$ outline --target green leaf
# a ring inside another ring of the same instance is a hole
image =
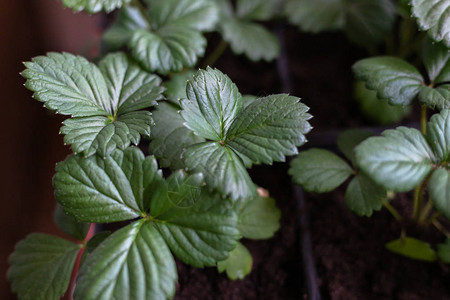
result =
[[[256,100],[258,99],[258,97],[253,95],[242,95],[242,97],[243,107],[245,108],[251,104]]]
[[[355,93],[354,91],[355,98],[359,103],[361,111],[368,119],[381,125],[385,125],[394,124],[400,122],[403,118],[411,113],[411,106],[391,105],[387,100],[379,99],[378,100],[376,91],[370,90],[366,88],[363,82],[357,81],[355,85]]]
[[[449,264],[450,262],[450,240],[448,237],[445,242],[446,243],[439,244],[437,247],[437,254],[440,260],[441,260],[445,263]]]
[[[436,252],[426,243],[420,240],[413,238],[407,237],[403,239],[398,239],[390,242],[386,244],[386,248],[394,253],[414,259],[432,262],[437,259]]]
[[[448,47],[450,47],[450,0],[411,0],[413,14],[417,17],[417,21],[420,28],[425,31],[428,31],[429,36],[436,41],[442,41]]]
[[[79,240],[84,240],[88,232],[90,227],[90,223],[80,223],[72,216],[67,215],[64,211],[62,207],[58,204],[54,211],[53,217],[56,225],[63,231],[69,235]]]
[[[245,246],[238,242],[236,248],[230,252],[230,256],[226,260],[218,262],[217,267],[218,271],[221,273],[225,271],[229,279],[234,280],[238,279],[242,280],[246,275],[250,274],[252,267],[253,259],[251,254]]]
[[[102,39],[103,45],[107,50],[111,51],[115,51],[126,45],[131,38],[134,31],[140,29],[150,29],[146,16],[142,14],[138,8],[131,6],[124,6],[118,13],[115,23],[103,34]]]
[[[328,192],[333,190],[343,183],[353,172],[352,168],[342,159],[338,156],[329,151],[321,149],[314,148],[301,152],[291,163],[291,167],[288,172],[292,176],[295,183],[301,185],[305,190],[320,193]]]
[[[440,114],[436,114],[431,117],[427,127],[427,133],[426,137],[428,142],[437,158],[438,162],[450,162],[450,110],[443,110]]]
[[[386,190],[382,187],[373,182],[372,180],[363,174],[357,174],[352,180],[348,186],[345,195],[345,201],[348,208],[360,216],[365,216],[370,217],[374,211],[379,211],[382,207],[383,202],[386,198]]]
[[[450,109],[450,84],[440,85],[440,86],[436,88],[431,88],[427,86],[423,86],[419,94],[418,98],[421,103],[425,104],[432,109],[436,108],[440,110],[446,109]]]
[[[266,29],[261,25],[254,23],[242,21],[235,19],[230,19],[221,23],[221,30],[224,40],[229,43],[232,50],[235,54],[245,54],[250,60],[255,61],[263,60],[267,61],[271,61],[280,55],[280,46],[277,37]]]
[[[62,0],[64,6],[71,8],[75,11],[81,11],[83,10],[89,13],[97,13],[103,10],[108,13],[114,10],[114,9],[122,7],[125,4],[130,3],[131,0]]]
[[[245,161],[247,166],[251,165],[249,161],[256,164],[263,163],[270,164],[274,161],[284,161],[286,155],[293,155],[298,153],[297,146],[303,145],[306,141],[305,134],[312,130],[308,121],[312,116],[306,112],[310,109],[305,105],[299,102],[299,98],[283,94],[266,96],[256,100],[245,108],[242,112],[237,115],[226,134],[226,144],[234,150]]]
[[[206,45],[206,41],[200,32],[187,28],[173,26],[165,28],[163,32],[154,33],[141,29],[134,31],[129,43],[133,57],[137,60],[149,71],[157,71],[162,74],[166,74],[171,71],[178,72],[184,67],[193,67],[197,61],[198,57],[203,55]]]
[[[297,25],[303,31],[315,33],[323,31],[339,29],[343,28],[345,23],[341,0],[317,0],[313,1],[307,0],[288,0],[285,7],[285,11],[291,23]]]
[[[89,300],[94,299],[99,300],[122,299],[164,299],[171,298],[175,292],[175,284],[177,280],[177,274],[175,262],[166,244],[160,234],[152,223],[140,220],[118,230],[105,240],[92,254],[88,256],[85,263],[80,269],[74,298],[78,300]]]
[[[391,104],[398,105],[409,105],[420,91],[424,80],[422,76],[416,68],[408,63],[400,59],[392,57],[374,57],[361,60],[353,65],[353,70],[357,79],[365,81],[368,89],[377,91],[378,98],[383,99],[387,99]]]
[[[331,30],[344,29],[349,39],[362,46],[372,45],[380,42],[391,29],[395,19],[395,8],[390,0],[375,1],[369,0],[349,0],[345,1],[337,0],[288,0],[286,6],[285,12],[288,17],[290,22],[298,26],[303,31],[315,33]]]
[[[207,70],[201,70],[194,76],[194,80],[187,83],[187,99],[182,99],[181,104],[182,109],[181,115],[186,122],[186,126],[200,136],[204,138],[216,141],[221,141],[236,115],[242,108],[242,98],[236,86],[229,77],[218,70],[207,67]]]
[[[158,86],[161,80],[156,76],[145,72],[127,58],[126,54],[118,53],[108,55],[100,62],[98,67],[81,57],[68,54],[49,53],[48,55],[34,58],[32,62],[24,63],[28,67],[22,74],[27,80],[26,86],[34,92],[34,97],[40,101],[44,102],[46,107],[65,115],[71,115],[76,118],[66,120],[61,130],[66,135],[65,142],[72,145],[74,152],[83,152],[88,156],[92,155],[98,151],[103,157],[109,155],[116,147],[123,150],[132,143],[138,144],[141,134],[149,135],[151,119],[149,112],[139,110],[152,106],[161,98],[162,88]]]
[[[369,131],[358,129],[350,129],[346,130],[339,135],[337,141],[337,145],[340,151],[344,154],[346,158],[352,162],[354,162],[355,157],[354,152],[355,147],[368,138],[374,134]]]
[[[178,205],[174,206],[161,215],[156,217],[155,225],[159,230],[172,251],[184,262],[196,267],[213,266],[219,261],[226,259],[230,251],[234,249],[236,245],[236,241],[240,236],[237,228],[237,216],[233,210],[231,204],[227,201],[222,199],[219,195],[210,193],[204,188],[197,202],[193,205]]]
[[[149,20],[150,18],[152,28],[160,29],[167,25],[170,26],[172,25],[182,27],[184,26],[201,31],[209,31],[214,29],[218,19],[218,14],[217,7],[213,1],[207,0],[144,0],[150,6],[149,15]]]
[[[262,21],[270,19],[273,15],[277,12],[279,4],[277,0],[238,0],[236,7],[236,13],[237,17],[241,19],[254,20],[258,20]]]
[[[446,82],[450,82],[450,54],[447,48],[441,43],[431,42],[428,38],[424,44],[424,53],[423,57],[425,66],[426,67],[429,79],[433,84],[438,84]]]
[[[67,144],[71,144],[75,154],[82,153],[86,156],[90,156],[98,153],[104,157],[111,154],[116,148],[124,150],[132,143],[138,146],[141,134],[149,137],[152,120],[150,111],[138,111],[125,114],[118,117],[113,123],[109,118],[100,116],[98,117],[88,117],[67,119],[63,122],[64,126],[61,129],[61,133],[65,134],[64,141]]]
[[[447,168],[437,168],[433,173],[430,179],[429,184],[429,193],[432,200],[436,209],[442,212],[446,218],[450,219],[450,170]]]
[[[178,73],[171,76],[170,80],[164,83],[164,85],[166,88],[165,94],[168,100],[178,105],[180,104],[179,100],[187,98],[186,91],[186,85],[189,80],[193,80],[193,76],[194,76],[196,72],[192,70],[187,70],[182,73]]]
[[[243,237],[251,239],[266,239],[271,238],[280,227],[280,222],[281,211],[277,208],[275,199],[268,197],[255,196],[255,197],[240,200],[235,203],[235,208],[238,215],[238,228]]]
[[[182,169],[173,173],[167,180],[165,185],[161,191],[153,194],[151,201],[150,210],[152,218],[155,218],[164,213],[168,210],[174,207],[187,207],[192,206],[197,202],[200,197],[201,192],[201,188],[203,185],[203,175],[200,173],[187,176]]]
[[[344,3],[345,21],[345,31],[349,39],[359,45],[366,47],[369,45],[374,45],[382,42],[387,33],[391,32],[396,16],[396,12],[395,7],[391,0],[380,0],[376,1],[370,0],[350,0],[341,2]]]
[[[161,182],[162,174],[157,168],[156,160],[152,157],[145,158],[139,148],[131,147],[122,152],[116,150],[113,155],[104,159],[97,157],[86,158],[72,155],[63,162],[58,164],[56,168],[57,173],[54,178],[55,198],[64,208],[67,213],[76,217],[79,222],[111,222],[129,220],[137,217],[144,213],[148,207],[145,195],[152,186]]]
[[[9,257],[10,268],[7,275],[12,284],[12,288],[13,292],[17,293],[20,300],[58,300],[64,294],[68,287],[72,271],[78,252],[80,249],[80,245],[68,241],[54,236],[43,234],[32,234],[17,244],[14,253]]]
[[[218,11],[214,2],[207,0],[147,0],[146,2],[149,7],[146,15],[142,14],[138,9],[125,7],[116,22],[106,34],[104,40],[108,48],[117,48],[127,43],[134,58],[149,71],[157,71],[162,74],[166,74],[172,71],[178,72],[184,67],[193,67],[197,61],[198,57],[203,55],[206,47],[206,39],[202,36],[201,31],[213,29],[218,20]]]
[[[161,167],[168,167],[173,170],[182,169],[185,167],[184,162],[182,159],[182,153],[191,145],[198,143],[204,142],[204,139],[196,135],[183,125],[184,121],[178,112],[176,108],[168,103],[160,103],[157,108],[153,113],[153,118],[155,123],[152,127],[151,143],[149,149],[150,153],[154,154],[158,159]]]
[[[185,162],[187,168],[196,172],[200,172],[204,174],[207,185],[213,188],[217,188],[219,192],[225,196],[229,196],[233,199],[246,198],[255,195],[256,191],[255,187],[246,170],[243,162],[232,150],[215,142],[206,142],[198,144],[189,147],[184,154]]]
[[[387,130],[383,132],[381,137],[373,137],[369,138],[360,144],[356,149],[356,158],[358,166],[377,183],[389,190],[399,192],[403,192],[411,190],[421,182],[433,168],[432,162],[436,160],[429,145],[421,133],[415,129],[403,127],[399,127],[394,130]]]

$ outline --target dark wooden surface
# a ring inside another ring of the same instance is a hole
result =
[[[62,136],[58,134],[62,118],[43,108],[41,103],[31,98],[31,93],[23,87],[24,80],[19,74],[24,68],[21,62],[29,60],[34,56],[41,55],[49,51],[83,52],[88,55],[93,54],[91,50],[97,44],[101,26],[101,20],[99,16],[92,17],[84,14],[75,14],[71,11],[63,8],[59,0],[22,0],[18,1],[0,0],[0,91],[1,95],[0,142],[1,173],[0,188],[1,213],[0,220],[1,231],[0,238],[0,272],[2,273],[0,283],[0,300],[17,299],[11,294],[9,282],[5,279],[8,266],[7,260],[14,247],[14,244],[32,232],[41,232],[62,235],[52,223],[52,213],[55,202],[53,195],[52,178],[56,162],[63,160],[71,150],[64,145]]]

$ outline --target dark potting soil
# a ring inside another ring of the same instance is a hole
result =
[[[181,263],[177,263],[179,274],[179,283],[175,299],[220,299],[224,300],[251,299],[304,299],[303,273],[298,240],[297,222],[298,212],[295,199],[291,198],[289,185],[285,184],[290,181],[284,164],[276,164],[269,169],[265,167],[257,167],[252,170],[251,174],[257,184],[269,188],[273,197],[277,199],[277,205],[282,210],[281,227],[273,239],[257,241],[244,239],[243,243],[249,250],[253,257],[252,273],[243,280],[232,281],[228,279],[225,273],[219,274],[216,268],[196,269]],[[268,171],[272,176],[267,176]]]
[[[343,189],[322,196],[309,195],[310,207],[309,212],[314,254],[319,277],[319,284],[323,299],[342,300],[415,300],[450,299],[450,267],[444,264],[423,262],[410,259],[397,255],[385,249],[384,244],[400,237],[401,227],[385,209],[380,212],[375,212],[371,218],[357,216],[347,209],[344,202]],[[418,228],[411,225],[407,230],[407,235],[422,239],[434,245],[444,240],[443,235],[434,228]],[[397,207],[406,217],[411,210],[411,198],[402,197],[393,201],[393,205]]]
[[[226,300],[253,299],[307,299],[301,259],[299,215],[306,212],[310,221],[309,230],[312,236],[313,249],[322,299],[343,300],[450,300],[450,267],[439,263],[428,263],[416,261],[393,254],[384,248],[384,244],[399,237],[401,227],[386,210],[374,213],[372,218],[358,217],[346,208],[344,202],[344,188],[324,195],[306,194],[307,210],[300,212],[292,192],[291,179],[287,174],[288,164],[276,163],[272,166],[259,166],[252,169],[250,173],[256,184],[268,189],[282,211],[281,228],[272,239],[261,241],[242,240],[254,258],[252,273],[243,280],[231,281],[224,274],[218,274],[215,268],[197,269],[178,262],[179,282],[175,299],[222,299]],[[289,70],[293,86],[292,94],[299,97],[311,108],[313,132],[375,125],[365,121],[352,97],[353,78],[350,65],[367,54],[347,42],[344,35],[337,33],[314,35],[301,34],[294,27],[285,29]],[[242,93],[262,96],[282,92],[282,87],[275,63],[253,63],[242,57],[237,58],[228,51],[215,66],[231,77]],[[410,235],[435,244],[443,241],[443,237],[434,229],[413,228],[407,228]],[[405,196],[392,203],[406,216],[410,210],[410,201]],[[416,111],[405,123],[418,119]],[[310,144],[301,148],[314,146]]]

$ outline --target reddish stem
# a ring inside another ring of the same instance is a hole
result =
[[[87,234],[77,255],[77,257],[75,261],[74,267],[72,271],[69,287],[65,294],[63,298],[63,300],[73,300],[73,294],[75,289],[76,283],[76,279],[79,271],[81,260],[82,257],[85,250],[85,246],[90,239],[94,236],[95,232],[95,223],[91,223],[90,227]]]

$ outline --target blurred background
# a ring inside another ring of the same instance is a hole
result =
[[[31,232],[41,232],[62,235],[53,223],[52,218],[53,209],[56,203],[53,196],[52,179],[56,163],[64,159],[70,152],[69,147],[63,145],[63,137],[58,134],[62,118],[43,108],[41,103],[31,98],[32,93],[23,86],[25,81],[19,74],[24,68],[22,62],[30,60],[34,56],[42,55],[50,51],[64,51],[83,54],[89,57],[95,56],[98,50],[98,43],[103,22],[102,16],[91,16],[81,13],[76,14],[64,8],[59,0],[0,0],[0,75],[1,107],[2,115],[0,119],[2,131],[0,141],[1,164],[0,199],[2,203],[0,211],[1,232],[0,237],[0,269],[1,275],[0,300],[17,299],[11,292],[9,283],[5,277],[8,266],[8,257],[13,250],[15,243],[22,239]]]

